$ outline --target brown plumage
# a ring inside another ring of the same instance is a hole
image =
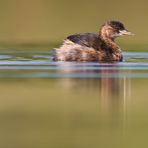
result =
[[[98,61],[107,62],[118,61],[122,61],[122,53],[120,47],[114,42],[115,38],[116,38],[122,35],[132,35],[132,33],[126,30],[124,26],[121,22],[117,21],[109,21],[102,25],[102,26],[99,32],[99,34],[91,33],[84,33],[76,34],[69,36],[65,39],[63,44],[60,48],[56,50],[53,56],[53,60],[58,61]]]

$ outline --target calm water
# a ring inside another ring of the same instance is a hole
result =
[[[8,50],[6,51],[0,51],[0,132],[0,147],[3,148],[21,148],[90,148],[105,148],[109,147],[118,148],[138,148],[142,145],[147,148],[148,144],[147,140],[148,132],[148,104],[148,92],[147,88],[148,80],[148,52],[124,52],[124,62],[110,64],[106,63],[102,64],[98,63],[74,62],[52,62],[50,52],[46,51],[22,51]]]

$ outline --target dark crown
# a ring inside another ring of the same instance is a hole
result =
[[[125,30],[125,27],[124,26],[121,22],[113,20],[112,21],[108,21],[107,24],[108,25],[109,25],[113,28],[117,30]]]

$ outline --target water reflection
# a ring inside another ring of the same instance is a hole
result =
[[[97,125],[103,129],[116,129],[121,131],[122,136],[125,132],[125,128],[127,125],[127,109],[129,101],[131,92],[131,78],[127,77],[120,77],[121,73],[122,75],[122,70],[118,69],[119,64],[107,65],[99,65],[99,69],[92,70],[81,67],[81,70],[77,70],[72,68],[73,66],[69,64],[70,69],[65,69],[61,66],[58,71],[58,73],[64,74],[66,75],[70,75],[74,73],[79,73],[84,78],[69,78],[59,79],[58,82],[62,89],[65,90],[71,94],[74,94],[77,104],[83,102],[83,105],[81,105],[82,110],[89,101],[88,110],[88,111],[85,111],[84,115],[91,112],[93,112],[89,110],[95,110],[95,112],[91,115],[92,117],[89,116],[89,122],[98,121]],[[99,77],[95,78],[85,78],[87,74],[91,75],[92,74],[99,75]],[[126,72],[131,74],[130,70]],[[68,99],[71,100],[71,97]]]
[[[119,78],[119,76],[121,73],[121,71],[116,69],[117,70],[110,70],[110,68],[108,69],[103,69],[100,71],[102,76],[100,79],[101,83],[100,87],[101,101],[101,110],[103,115],[105,114],[110,116],[111,113],[114,117],[114,114],[118,115],[119,113],[120,120],[122,116],[122,121],[124,121],[125,123],[126,117],[127,103],[131,96],[130,97],[131,91],[131,79],[127,77],[123,77],[125,76]],[[113,73],[117,75],[117,77],[110,77],[108,76],[112,73]],[[103,77],[103,75],[106,75],[106,77]],[[117,67],[115,66],[111,65],[113,66],[111,67]],[[127,72],[130,73],[130,71]]]
[[[114,112],[121,111],[121,109],[124,113],[126,106],[127,99],[130,98],[131,91],[130,87],[131,79],[127,77],[120,77],[122,71],[118,69],[118,65],[115,64],[111,65],[99,65],[99,69],[95,70],[89,69],[84,68],[81,64],[81,71],[80,69],[78,70],[73,68],[73,65],[70,66],[71,63],[68,63],[68,68],[65,69],[62,65],[58,69],[58,73],[60,73],[63,75],[70,75],[75,73],[79,73],[80,74],[82,78],[70,78],[59,79],[59,81],[60,85],[69,91],[73,92],[73,91],[78,93],[81,92],[86,92],[86,94],[90,94],[89,93],[93,94],[91,97],[97,96],[100,107],[103,114],[113,112],[113,110],[117,110]],[[93,74],[98,75],[98,78],[85,78],[87,73],[89,75]],[[130,71],[126,72],[130,74]]]
[[[123,78],[117,78],[113,77],[113,78],[107,76],[111,74],[111,73],[115,73],[117,75],[119,74],[119,70],[102,69],[100,72],[101,72],[102,78],[100,79],[101,83],[100,87],[101,101],[101,106],[103,113],[106,112],[104,113],[110,112],[110,111],[118,108],[122,106],[122,101],[123,101],[121,97],[122,97],[123,87],[124,83],[123,82]],[[105,75],[107,77],[102,77]],[[113,65],[112,67],[114,67]]]

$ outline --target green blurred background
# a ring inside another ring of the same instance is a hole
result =
[[[137,36],[130,38],[125,37],[121,38],[118,42],[124,45],[132,45],[127,47],[127,49],[134,49],[135,47],[143,49],[147,49],[148,35],[147,27],[148,25],[148,18],[147,20],[148,8],[147,10],[148,1],[144,0],[138,0],[134,1],[124,0],[125,1],[117,0],[106,1],[102,0],[76,0],[72,1],[68,0],[0,0],[0,47],[12,47],[12,45],[16,45],[20,44],[27,45],[37,45],[42,44],[46,49],[50,45],[59,45],[66,36],[70,34],[81,32],[97,32],[102,24],[107,20],[114,19],[123,21],[128,30],[132,31]]]

